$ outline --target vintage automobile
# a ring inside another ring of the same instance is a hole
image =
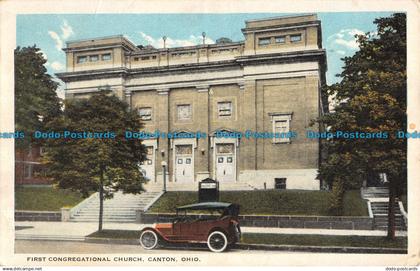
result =
[[[234,244],[240,240],[241,233],[238,219],[239,209],[239,205],[230,203],[216,202],[205,202],[178,207],[176,209],[177,217],[170,223],[159,223],[155,224],[151,227],[147,227],[142,230],[140,236],[140,244],[145,249],[153,249],[159,245],[163,247],[165,243],[207,243],[208,248],[214,252],[221,252],[227,249],[229,245]],[[194,216],[188,216],[186,212],[192,212]],[[218,216],[210,215],[215,212],[221,215]]]

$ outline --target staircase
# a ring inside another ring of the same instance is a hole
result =
[[[363,196],[363,198],[367,199],[372,198],[386,198],[388,201],[389,191],[388,187],[365,187],[367,188],[363,188],[362,192]]]
[[[161,192],[146,191],[138,195],[130,194],[124,194],[121,192],[116,192],[113,198],[111,199],[104,200],[103,222],[126,223],[131,223],[136,221],[136,210],[145,210],[161,196]],[[70,221],[77,222],[97,222],[99,218],[99,196],[97,192],[79,205],[81,206],[71,214]]]
[[[387,230],[388,226],[388,202],[371,202],[372,214],[373,212],[374,220],[374,228],[377,230]],[[406,226],[402,215],[397,201],[394,206],[395,218],[395,229],[398,231],[402,231],[406,230]]]
[[[368,187],[362,189],[362,197],[370,201],[370,206],[372,214],[374,221],[374,230],[387,230],[388,226],[388,212],[389,190],[387,187]],[[406,231],[407,229],[405,221],[399,205],[398,200],[397,199],[394,206],[395,218],[395,229],[398,231]]]

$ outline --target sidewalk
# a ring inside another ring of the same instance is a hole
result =
[[[98,223],[82,222],[38,222],[27,221],[23,222],[15,222],[15,238],[18,240],[46,240],[79,241],[84,241],[85,236],[97,231]],[[341,230],[319,229],[281,228],[241,227],[242,233],[262,233],[285,234],[305,234],[328,235],[342,235],[365,236],[386,236],[387,232],[385,231],[373,230]],[[140,230],[145,227],[152,225],[129,223],[103,223],[103,229],[122,230]],[[407,236],[407,232],[396,232],[396,236]]]

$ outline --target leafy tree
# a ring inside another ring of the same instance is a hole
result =
[[[28,148],[31,143],[31,135],[34,131],[42,129],[45,122],[60,114],[60,100],[57,96],[56,92],[58,83],[52,80],[52,77],[48,74],[44,65],[46,62],[39,48],[35,46],[29,47],[17,47],[15,51],[15,129],[19,131],[24,131],[26,135],[24,139],[16,141],[17,147],[21,149]]]
[[[56,184],[61,188],[68,188],[80,192],[86,196],[91,192],[99,192],[100,205],[99,212],[99,224],[98,229],[102,231],[103,211],[103,200],[112,197],[114,192],[121,190],[125,193],[137,194],[143,191],[142,184],[145,180],[138,167],[138,163],[145,159],[145,149],[140,140],[129,140],[124,137],[125,130],[137,131],[142,128],[139,116],[128,108],[127,104],[114,95],[111,95],[109,90],[102,90],[87,99],[80,99],[66,100],[65,109],[62,116],[53,120],[48,123],[49,131],[78,133],[81,138],[63,137],[56,139],[47,139],[48,148],[45,157],[45,162],[47,166],[47,175],[55,180]],[[88,135],[81,135],[85,132],[98,137],[98,133],[105,133],[99,138],[92,138]],[[110,134],[114,132],[115,138]],[[104,135],[108,132],[108,136]]]
[[[401,13],[396,13],[389,17],[377,19],[373,22],[377,25],[377,34],[368,33],[356,36],[361,48],[353,56],[344,58],[344,65],[341,82],[325,88],[327,94],[335,98],[337,105],[332,113],[320,118],[321,122],[328,126],[330,132],[343,131],[359,131],[376,133],[383,132],[388,132],[388,139],[331,139],[326,142],[328,156],[320,165],[319,177],[334,187],[338,187],[335,191],[352,188],[359,188],[367,177],[382,173],[386,173],[388,177],[390,193],[389,198],[389,213],[388,238],[395,238],[395,224],[394,205],[396,196],[400,194],[406,185],[407,173],[407,140],[396,137],[396,131],[407,131],[406,111],[406,15]]]

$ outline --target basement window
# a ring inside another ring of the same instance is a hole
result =
[[[280,190],[285,190],[286,188],[286,178],[275,178],[275,184],[274,188]]]

